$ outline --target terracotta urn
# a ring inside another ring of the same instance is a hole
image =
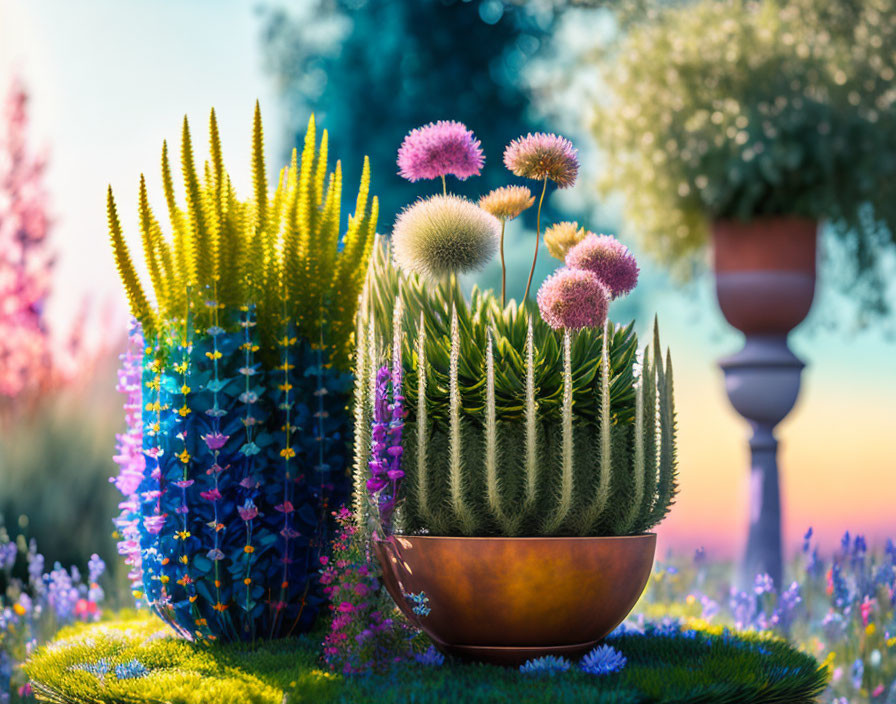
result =
[[[712,226],[714,263],[717,296],[722,312],[731,325],[746,334],[784,335],[801,322],[809,312],[814,295],[816,275],[816,244],[818,224],[813,220],[789,217],[758,218],[748,222],[728,220],[715,221]]]
[[[583,655],[627,617],[644,590],[653,565],[656,537],[655,533],[621,537],[468,537],[392,536],[384,541],[374,541],[374,549],[382,567],[385,586],[403,613],[432,639],[441,651],[470,659],[505,665],[520,665],[528,659],[545,655],[574,656]]]
[[[751,458],[749,489],[750,501],[748,540],[739,578],[742,588],[750,588],[757,573],[768,574],[778,587],[782,586],[783,574],[780,485],[775,428],[789,413],[797,401],[804,364],[787,346],[787,334],[808,315],[815,291],[817,221],[792,217],[756,218],[750,222],[718,221],[712,225],[717,298],[723,314],[730,324],[745,334],[745,343],[740,351],[721,360],[727,394],[735,410],[748,421],[751,429],[749,442]]]

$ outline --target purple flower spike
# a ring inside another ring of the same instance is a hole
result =
[[[594,274],[606,285],[614,299],[632,291],[637,284],[639,273],[638,264],[628,248],[614,237],[589,233],[582,241],[570,249],[565,260],[568,267],[588,271]]]
[[[543,320],[556,330],[565,329],[576,329],[601,326],[606,321],[609,299],[609,290],[595,275],[589,272],[575,269],[563,268],[557,271],[546,280],[538,291],[537,300]]]
[[[391,369],[387,364],[379,369],[376,381],[374,413],[371,435],[371,458],[369,462],[370,476],[367,481],[367,489],[379,510],[379,518],[384,531],[388,532],[391,527],[391,517],[397,504],[399,484],[404,475],[401,465],[402,448],[401,443],[404,414],[403,405],[404,399],[401,393],[401,373]]]
[[[399,175],[412,182],[424,179],[435,179],[451,174],[462,181],[473,175],[479,175],[484,162],[484,157],[479,142],[474,135],[464,124],[454,121],[438,121],[412,130],[405,138],[398,152]]]
[[[157,447],[143,451],[142,392],[142,358],[145,345],[140,326],[133,322],[130,332],[126,352],[121,356],[122,366],[119,372],[117,389],[128,397],[124,406],[126,412],[127,432],[117,435],[117,453],[114,458],[120,469],[118,476],[110,479],[124,496],[124,500],[119,504],[120,514],[114,521],[120,537],[117,550],[125,557],[125,563],[131,566],[129,577],[135,589],[142,589],[142,560],[139,537],[139,508],[138,493],[146,468],[147,457],[155,460]],[[151,470],[155,480],[156,474]]]

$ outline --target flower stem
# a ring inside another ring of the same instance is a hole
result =
[[[506,270],[504,250],[504,237],[505,233],[506,219],[502,218],[501,221],[500,248],[500,255],[502,272],[501,287],[501,295],[502,309],[506,304]]]
[[[533,259],[532,265],[530,270],[525,293],[524,301],[528,300],[532,281],[537,261],[538,248],[540,243],[540,218],[542,206],[545,195],[547,183],[547,177],[545,177],[543,181],[543,186],[538,206],[537,217],[537,225],[535,249]]]
[[[443,195],[447,196],[447,188],[445,175],[443,174],[441,177],[443,188]]]

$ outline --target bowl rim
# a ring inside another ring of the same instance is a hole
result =
[[[375,542],[387,542],[391,539],[402,540],[421,540],[425,542],[436,540],[445,541],[506,541],[539,542],[596,541],[628,541],[641,542],[656,538],[658,533],[652,532],[623,536],[451,536],[425,535],[392,534],[383,539],[378,537]]]

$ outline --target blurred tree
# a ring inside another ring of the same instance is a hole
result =
[[[12,84],[5,106],[5,130],[0,135],[0,422],[12,401],[46,383],[51,362],[49,338],[43,315],[44,304],[49,292],[49,282],[53,261],[47,242],[49,227],[43,182],[44,158],[28,153],[26,138],[27,129],[26,94],[21,84],[17,81]]]
[[[88,317],[85,305],[57,341],[45,316],[45,306],[51,290],[54,259],[49,240],[51,221],[47,212],[47,196],[43,181],[45,158],[29,152],[27,141],[27,94],[21,82],[15,80],[6,99],[4,122],[0,127],[0,512],[14,537],[17,525],[23,535],[36,538],[51,567],[54,560],[85,566],[91,553],[98,552],[114,570],[118,566],[112,535],[117,493],[109,483],[116,430],[120,425],[119,401],[114,390],[113,343],[117,341],[114,335],[101,335],[102,345],[89,347],[83,343],[85,328],[104,316]]]
[[[390,0],[316,0],[307,7],[267,7],[263,41],[269,65],[287,102],[292,132],[297,135],[312,110],[330,133],[331,152],[339,155],[348,174],[360,172],[362,156],[369,154],[375,179],[375,191],[380,198],[383,229],[389,228],[398,210],[427,191],[427,184],[410,184],[397,175],[396,152],[405,134],[415,127],[440,119],[457,119],[470,127],[481,141],[487,158],[482,177],[450,184],[452,191],[473,197],[508,182],[510,174],[500,166],[505,145],[520,134],[545,128],[529,107],[528,94],[518,79],[522,66],[537,51],[552,28],[562,6],[550,1],[521,3],[504,0],[416,0],[407,3]]]

